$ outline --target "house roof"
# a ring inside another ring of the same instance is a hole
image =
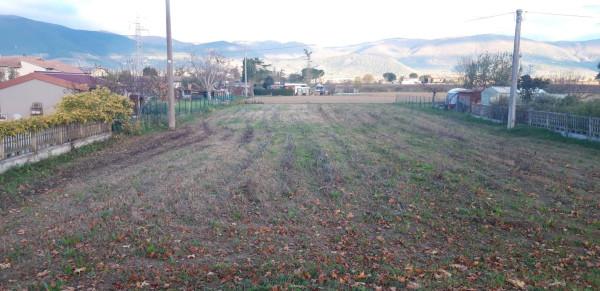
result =
[[[96,83],[94,78],[88,75],[82,74],[57,73],[47,72],[35,72],[4,82],[0,82],[0,90],[15,86],[24,83],[34,80],[38,80],[44,82],[70,89],[74,89],[82,91],[86,91],[95,87]]]
[[[493,90],[501,94],[510,94],[511,87],[505,86],[493,86],[488,88],[487,88],[483,91],[488,90]]]
[[[21,68],[22,66],[21,62],[26,62],[43,68],[47,70],[57,71],[69,73],[83,73],[83,71],[73,66],[54,60],[45,60],[41,58],[29,56],[8,56],[4,57],[0,57],[0,67]]]

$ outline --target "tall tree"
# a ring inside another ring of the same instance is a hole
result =
[[[159,75],[157,70],[154,68],[149,66],[144,68],[142,73],[144,77],[157,77]]]
[[[599,72],[596,77],[597,78],[595,79],[600,81],[600,62],[599,62],[597,67],[599,71]]]
[[[269,76],[267,76],[264,80],[262,85],[264,89],[269,89],[270,86],[274,84],[274,80],[273,77]]]
[[[304,79],[302,75],[300,74],[292,73],[294,74],[290,74],[287,79],[288,79],[288,82],[293,83],[298,83],[303,81]]]
[[[418,74],[414,72],[413,72],[409,74],[409,78],[416,79],[414,78],[418,78]]]
[[[542,89],[543,89],[549,85],[550,81],[545,79],[539,78],[533,78],[529,75],[525,75],[520,77],[518,84],[518,87],[520,90],[519,94],[524,102],[528,103],[532,100],[535,93]]]
[[[322,70],[314,68],[308,69],[309,68],[305,68],[301,71],[304,80],[308,80],[309,82],[322,78],[325,74],[324,70]],[[308,79],[308,78],[312,78],[309,81]]]
[[[465,88],[484,88],[492,86],[508,86],[510,83],[512,64],[512,55],[508,53],[498,53],[496,54],[484,53],[477,56],[466,57],[460,60],[459,64],[454,68],[463,75],[463,80]]]
[[[391,83],[392,82],[396,80],[397,78],[396,74],[389,72],[387,72],[383,74],[383,77],[386,81]]]
[[[212,99],[212,91],[215,90],[218,85],[226,80],[229,68],[229,63],[227,59],[215,51],[212,50],[201,57],[196,57],[193,53],[190,57],[190,62],[192,69],[192,74],[195,80],[199,82],[202,88],[206,90],[208,98]]]

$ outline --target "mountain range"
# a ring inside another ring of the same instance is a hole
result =
[[[176,64],[183,65],[191,53],[202,54],[209,50],[215,50],[238,63],[245,53],[250,57],[261,57],[278,70],[282,69],[287,73],[299,72],[306,64],[303,49],[310,48],[313,52],[313,65],[325,70],[327,79],[349,79],[369,73],[379,77],[385,72],[394,72],[398,75],[407,75],[411,72],[422,74],[449,75],[453,74],[455,65],[463,57],[485,52],[512,52],[513,38],[508,36],[490,34],[440,39],[416,39],[396,38],[337,47],[325,47],[294,42],[261,41],[255,42],[234,42],[224,41],[196,44],[174,40],[173,44]],[[0,34],[2,38],[0,45],[0,55],[36,55],[49,59],[58,59],[75,65],[86,66],[100,65],[111,68],[123,67],[136,53],[136,42],[135,37],[105,32],[73,29],[63,26],[10,15],[0,15]],[[547,75],[575,74],[591,77],[595,75],[596,66],[600,60],[600,40],[546,42],[522,38],[521,47],[523,67],[538,75]],[[142,43],[144,62],[151,65],[162,67],[164,63],[166,42],[163,37],[142,36]]]

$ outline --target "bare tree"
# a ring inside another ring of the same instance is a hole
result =
[[[210,51],[202,57],[196,57],[193,53],[190,55],[191,73],[195,80],[199,82],[202,88],[206,90],[208,98],[211,99],[212,91],[216,89],[218,85],[226,80],[229,72],[229,62],[226,58],[214,51]]]
[[[512,64],[512,55],[508,53],[498,53],[496,54],[484,53],[474,57],[466,57],[460,60],[458,65],[456,66],[456,70],[463,75],[464,86],[468,88],[485,88],[491,86],[508,86],[510,83]]]

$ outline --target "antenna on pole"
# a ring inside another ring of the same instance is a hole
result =
[[[516,23],[513,54],[511,87],[509,104],[508,113],[507,128],[511,129],[515,127],[516,112],[517,90],[517,85],[519,76],[520,44],[521,25],[522,19],[522,10],[518,9],[516,12]]]

